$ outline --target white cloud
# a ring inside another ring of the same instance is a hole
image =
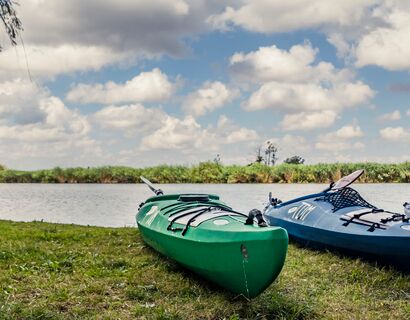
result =
[[[406,129],[402,127],[387,127],[380,130],[380,136],[383,138],[387,140],[394,141],[408,141],[410,138],[410,130]]]
[[[258,135],[255,130],[250,129],[246,128],[239,128],[227,134],[226,139],[224,143],[229,144],[241,142],[256,140],[258,137]]]
[[[86,117],[77,110],[67,108],[59,98],[51,95],[47,89],[39,87],[31,82],[19,80],[0,83],[0,135],[0,145],[3,161],[7,162],[16,163],[16,159],[23,162],[27,159],[34,163],[41,158],[49,163],[53,163],[58,158],[64,157],[69,160],[77,152],[82,159],[84,154],[99,154],[99,144],[89,137],[91,127]]]
[[[241,80],[247,82],[257,82],[261,83],[269,81],[279,81],[285,79],[293,82],[306,80],[312,77],[313,72],[311,65],[315,60],[317,49],[313,49],[309,43],[302,45],[296,45],[290,48],[289,52],[278,48],[274,45],[270,47],[261,47],[257,50],[246,54],[241,52],[234,54],[230,59],[230,71],[237,80]]]
[[[3,120],[0,122],[1,130],[1,136],[3,139],[30,140],[48,140],[59,139],[73,135],[77,135],[82,136],[88,133],[90,129],[88,122],[84,116],[80,115],[78,111],[69,109],[64,104],[59,98],[50,95],[47,89],[41,88],[30,82],[19,80],[4,82],[0,84],[0,114]]]
[[[315,148],[320,150],[324,150],[333,152],[337,152],[345,150],[353,149],[358,150],[363,149],[364,146],[363,143],[358,141],[354,142],[348,141],[363,136],[363,132],[359,126],[348,125],[341,128],[334,132],[323,134],[318,136],[315,144]]]
[[[339,110],[343,108],[364,104],[372,98],[374,94],[370,87],[360,81],[353,83],[336,84],[331,88],[326,87],[319,84],[309,83],[303,84],[299,84],[275,82],[270,82],[263,85],[251,95],[249,99],[245,105],[245,109],[251,111],[271,108],[280,110],[297,112],[298,111]]]
[[[381,121],[393,121],[401,119],[401,114],[399,110],[396,110],[390,113],[387,113],[383,114],[377,118]]]
[[[172,94],[174,90],[174,86],[168,79],[167,75],[156,68],[149,72],[142,72],[137,76],[122,84],[118,84],[111,81],[104,84],[95,84],[91,85],[87,84],[79,84],[72,88],[67,95],[67,100],[73,102],[78,102],[83,104],[94,103],[111,104],[129,102],[146,102],[163,101],[169,98]]]
[[[347,125],[349,126],[345,126],[339,129],[335,132],[335,136],[342,139],[350,139],[363,136],[363,133],[360,127],[359,126]]]
[[[257,140],[258,134],[253,130],[239,127],[236,125],[225,116],[221,116],[216,127],[202,128],[191,115],[181,119],[169,116],[163,122],[160,128],[153,133],[144,137],[141,146],[142,150],[150,150],[157,149],[161,150],[178,149],[188,153],[206,150],[218,150],[221,145],[232,144],[236,143]]]
[[[25,0],[17,9],[24,26],[24,40],[29,66],[34,77],[48,78],[61,74],[99,70],[105,66],[113,65],[134,64],[143,58],[155,59],[163,55],[179,57],[190,52],[185,40],[209,29],[206,19],[209,15],[222,9],[224,5],[217,1],[195,0],[154,0],[148,1],[120,0],[89,0],[85,2],[80,0]],[[20,45],[16,48],[6,48],[0,61],[0,77],[7,80],[11,77],[27,75],[24,49]]]
[[[299,29],[321,27],[341,27],[359,24],[370,9],[373,4],[380,2],[371,0],[357,0],[330,2],[326,0],[307,0],[285,1],[276,1],[269,0],[255,1],[247,0],[239,2],[236,8],[227,6],[223,13],[211,16],[208,20],[215,28],[226,30],[232,24],[254,32],[272,33],[277,32],[287,32]]]
[[[285,1],[268,0],[256,1],[246,0],[228,5],[222,13],[211,15],[208,21],[215,29],[230,30],[234,25],[253,32],[268,33],[280,33],[313,28],[325,34],[329,42],[336,47],[338,56],[346,59],[347,63],[354,62],[357,67],[362,67],[368,65],[375,65],[390,70],[410,70],[410,45],[407,40],[410,33],[410,6],[407,1],[393,0],[355,0],[331,2],[324,0],[300,0],[284,2]]]
[[[238,94],[238,90],[233,90],[229,88],[224,84],[218,81],[212,82],[206,81],[201,88],[187,96],[183,104],[183,110],[188,114],[196,117],[201,116],[208,112],[211,112],[216,109],[223,107],[227,103],[231,102]]]
[[[71,73],[77,71],[83,72],[89,70],[98,71],[104,66],[123,61],[129,58],[130,54],[126,52],[116,52],[107,47],[101,46],[91,46],[63,44],[59,46],[38,46],[26,45],[25,50],[26,50],[30,73],[34,77],[47,78],[66,73]],[[9,48],[2,52],[2,59],[0,59],[0,78],[21,77],[27,78],[27,68],[24,56],[16,55],[15,48]]]
[[[212,12],[223,6],[215,1],[156,0],[146,1],[122,0],[90,0],[86,2],[79,0],[66,1],[62,0],[27,0],[18,9],[25,27],[25,39],[27,43],[55,46],[68,43],[89,46],[106,46],[119,51],[133,51],[138,54],[155,55],[164,53],[174,55],[180,55],[185,49],[182,38],[206,30],[205,18]]]
[[[407,116],[410,116],[410,109],[408,109],[406,113]]]
[[[371,31],[360,38],[355,51],[356,59],[356,66],[361,67],[368,65],[376,65],[384,68],[388,70],[410,70],[410,61],[408,58],[410,55],[410,44],[407,37],[410,33],[410,13],[409,6],[404,2],[386,2],[385,6],[381,8],[375,13],[381,17],[386,21],[387,26],[381,26]]]
[[[113,106],[109,106],[102,109],[93,114],[91,117],[94,123],[105,129],[112,129],[124,131],[127,135],[131,135],[136,132],[153,131],[159,128],[161,124],[166,118],[166,114],[161,110],[153,108],[146,108],[142,105],[138,104],[133,105]]]
[[[303,112],[295,114],[287,114],[281,122],[281,126],[284,130],[288,131],[297,130],[311,130],[319,128],[325,128],[329,127],[334,124],[337,117],[336,111],[329,110],[325,110],[321,112]]]
[[[337,111],[346,108],[366,103],[373,97],[374,93],[370,87],[362,82],[354,79],[352,72],[347,69],[336,69],[332,64],[324,62],[315,63],[316,55],[318,50],[311,47],[310,43],[292,46],[288,51],[280,49],[275,46],[260,48],[256,51],[247,54],[237,53],[230,58],[230,68],[234,79],[240,82],[256,83],[261,85],[250,97],[244,105],[245,109],[251,111],[270,108],[293,112],[327,110]]]

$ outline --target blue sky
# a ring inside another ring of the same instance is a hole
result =
[[[410,78],[410,41],[410,5],[403,1],[359,0],[332,4],[324,0],[266,1],[217,1],[153,0],[149,1],[113,0],[66,1],[60,0],[27,0],[17,9],[25,28],[23,35],[27,60],[21,43],[16,48],[8,47],[4,33],[0,37],[5,49],[0,55],[0,162],[11,168],[30,169],[55,167],[114,165],[145,166],[161,164],[190,164],[212,159],[219,153],[224,163],[248,164],[254,160],[256,148],[271,140],[279,146],[279,162],[292,155],[301,155],[308,163],[346,161],[400,162],[410,160]],[[28,78],[26,61],[33,80]]]

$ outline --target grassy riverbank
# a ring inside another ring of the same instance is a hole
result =
[[[116,167],[81,168],[56,168],[47,170],[29,171],[20,171],[0,168],[0,183],[138,183],[141,175],[145,176],[153,182],[158,183],[314,183],[326,183],[337,180],[342,176],[362,168],[366,170],[366,174],[361,177],[360,182],[374,183],[397,182],[406,183],[410,182],[410,162],[395,164],[365,163],[346,163],[303,165],[282,164],[270,167],[260,164],[254,164],[247,166],[230,165],[226,166],[210,162],[204,162],[193,166],[169,166],[165,165],[146,168]]]
[[[355,259],[341,257],[331,253],[314,251],[291,245],[285,267],[278,280],[259,297],[249,302],[221,290],[159,255],[144,244],[135,228],[104,228],[40,223],[23,223],[0,221],[0,319],[77,319],[82,318],[115,319],[271,319],[275,317],[282,319],[312,319],[316,318],[337,319],[408,319],[410,312],[410,276]]]

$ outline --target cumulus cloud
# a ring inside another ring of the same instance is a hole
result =
[[[235,7],[227,6],[223,13],[211,16],[208,20],[215,28],[226,30],[231,25],[239,26],[250,31],[266,33],[283,32],[287,32],[306,28],[325,27],[341,27],[359,23],[368,13],[372,6],[380,1],[367,0],[330,2],[325,0],[302,0],[283,2],[285,1],[274,1],[270,0],[256,1],[247,0],[239,3]]]
[[[360,127],[359,126],[347,125],[349,126],[345,126],[337,130],[334,134],[334,136],[343,139],[350,139],[363,136],[363,133]]]
[[[409,141],[410,137],[410,130],[406,129],[402,127],[387,127],[380,130],[380,136],[384,139],[392,141]]]
[[[399,110],[396,110],[390,113],[387,113],[383,114],[380,116],[378,118],[379,121],[391,121],[400,120],[401,118],[401,114]]]
[[[91,46],[81,45],[63,44],[59,46],[48,46],[26,45],[25,48],[29,65],[29,71],[33,77],[48,78],[61,74],[72,73],[78,71],[98,71],[103,67],[108,65],[125,61],[130,58],[130,54],[126,52],[117,52],[110,48],[105,46]],[[13,76],[27,77],[27,68],[25,58],[16,54],[15,48],[9,48],[2,52],[2,59],[0,59],[0,78],[9,78]]]
[[[0,151],[4,162],[10,162],[14,165],[23,162],[30,168],[40,159],[50,164],[63,159],[75,162],[80,159],[84,159],[85,156],[90,157],[90,153],[97,156],[101,150],[99,144],[89,136],[91,130],[91,126],[86,116],[82,115],[78,110],[69,109],[59,98],[51,95],[47,89],[40,87],[28,81],[15,80],[1,83],[0,84],[0,137]],[[73,154],[79,154],[73,161]]]
[[[201,88],[190,94],[186,98],[183,104],[183,109],[186,113],[195,117],[201,116],[208,112],[211,112],[217,109],[222,107],[226,104],[230,102],[236,97],[238,96],[238,91],[229,88],[224,84],[218,81],[212,82],[206,81]]]
[[[408,109],[406,113],[407,116],[410,116],[410,109]]]
[[[230,58],[230,66],[234,79],[242,82],[246,81],[259,84],[259,88],[253,92],[248,100],[244,105],[245,109],[251,111],[270,108],[291,112],[329,110],[335,111],[365,103],[373,97],[374,93],[370,87],[362,82],[354,79],[354,75],[347,69],[336,69],[332,64],[324,62],[314,63],[318,49],[313,49],[310,43],[292,46],[288,51],[280,49],[275,46],[260,48],[256,51],[247,54],[237,53]]]
[[[410,53],[410,46],[407,40],[410,29],[410,4],[405,1],[373,0],[345,1],[331,2],[324,0],[300,0],[288,2],[278,1],[253,1],[247,0],[232,4],[226,7],[222,13],[214,14],[209,17],[208,21],[214,28],[227,31],[236,26],[253,32],[268,33],[289,32],[297,30],[315,29],[325,34],[328,41],[335,46],[339,57],[344,58],[349,62],[353,62],[357,67],[363,67],[369,65],[375,65],[390,70],[410,70],[410,63],[408,57]]]
[[[368,65],[376,65],[384,68],[388,70],[410,70],[410,62],[408,58],[410,55],[410,45],[408,41],[408,36],[410,33],[410,6],[405,2],[396,2],[388,2],[375,13],[381,17],[386,21],[387,26],[381,26],[362,36],[359,40],[355,50],[356,60],[356,66],[361,67]]]
[[[54,46],[67,43],[96,46],[106,46],[123,51],[133,50],[140,53],[153,55],[165,53],[179,56],[185,49],[181,38],[203,31],[206,27],[204,20],[210,13],[220,7],[217,1],[154,0],[150,1],[116,0],[90,0],[86,2],[78,0],[67,1],[61,0],[28,0],[18,9],[25,24],[25,34],[26,42]]]
[[[370,87],[359,81],[355,83],[347,83],[336,85],[330,89],[317,84],[298,84],[288,83],[270,82],[263,85],[251,95],[249,99],[245,105],[245,109],[251,111],[271,108],[286,111],[291,111],[295,112],[303,110],[309,111],[328,110],[339,110],[343,108],[359,105],[367,102],[374,94]]]
[[[65,137],[74,136],[83,136],[89,132],[90,128],[87,120],[75,110],[68,109],[60,99],[51,95],[47,90],[27,81],[17,80],[2,82],[0,86],[0,115],[2,119],[1,124],[1,137],[4,139],[24,139],[26,136],[28,139],[41,140],[61,139]]]
[[[284,130],[288,131],[297,130],[311,130],[319,128],[325,128],[329,127],[334,124],[337,117],[337,113],[331,110],[325,110],[321,112],[303,112],[295,114],[287,114],[281,122],[281,126]]]
[[[18,80],[1,83],[0,96],[0,113],[2,120],[0,123],[0,138],[11,140],[38,141],[60,140],[71,137],[77,137],[86,135],[90,130],[89,124],[85,117],[75,110],[68,109],[59,98],[51,95],[46,89],[38,87],[34,84],[30,82]]]
[[[91,116],[93,122],[101,127],[105,129],[113,129],[123,131],[128,135],[131,135],[136,132],[140,132],[153,131],[159,128],[166,119],[167,115],[162,110],[153,108],[146,108],[140,104],[133,104],[135,105],[109,106],[98,111]]]
[[[147,58],[157,58],[163,55],[179,57],[191,51],[186,44],[186,39],[206,31],[209,27],[205,20],[209,15],[223,9],[223,4],[218,1],[192,0],[154,0],[150,1],[118,0],[90,0],[86,1],[74,0],[70,1],[58,0],[25,0],[18,9],[20,17],[24,24],[24,39],[28,60],[33,76],[50,78],[57,75],[79,71],[99,70],[105,66],[116,64],[134,63]],[[14,48],[5,49],[0,64],[0,75],[5,79],[26,71],[25,53],[21,47],[17,47],[17,56]]]
[[[315,148],[320,150],[324,150],[328,151],[335,152],[352,149],[359,150],[364,148],[364,144],[359,141],[351,142],[351,140],[361,137],[364,135],[360,127],[356,125],[347,125],[337,130],[337,131],[319,135],[315,144]]]
[[[231,73],[235,79],[247,82],[252,81],[260,83],[271,81],[279,81],[285,79],[288,81],[296,82],[306,80],[312,77],[314,71],[310,65],[314,62],[318,50],[313,48],[308,43],[301,45],[292,46],[289,51],[282,50],[274,45],[267,47],[261,47],[255,51],[247,53],[239,52],[230,57],[230,69]]]
[[[221,145],[230,144],[256,140],[259,137],[255,130],[240,127],[235,124],[225,116],[221,116],[216,127],[210,126],[204,129],[191,115],[181,119],[169,116],[163,121],[160,128],[151,134],[143,137],[141,147],[144,150],[150,150],[157,149],[161,150],[174,149],[178,149],[187,152],[202,150],[218,150]]]
[[[174,86],[169,80],[166,74],[162,73],[158,68],[156,68],[149,72],[142,72],[137,76],[128,81],[119,84],[112,81],[110,81],[104,84],[79,84],[72,88],[67,95],[67,100],[73,102],[78,102],[84,104],[95,103],[108,104],[112,104],[128,102],[149,102],[162,101],[168,99],[172,94],[174,90]]]

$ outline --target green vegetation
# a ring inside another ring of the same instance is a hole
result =
[[[263,294],[249,302],[241,297],[237,297],[214,286],[153,251],[144,244],[136,228],[106,228],[53,224],[37,222],[28,223],[0,221],[0,319],[249,319],[354,319],[408,319],[410,312],[410,276],[357,259],[342,257],[329,252],[313,251],[291,244],[283,272],[276,281]]]
[[[308,165],[283,163],[275,166],[269,166],[259,163],[255,163],[248,166],[228,165],[222,165],[216,162],[203,162],[193,166],[170,166],[166,165],[144,168],[118,167],[78,168],[69,168],[63,169],[58,167],[53,169],[33,171],[20,171],[8,169],[0,170],[0,183],[140,183],[139,176],[143,175],[155,183],[328,183],[361,168],[366,170],[365,174],[360,178],[359,182],[376,183],[393,182],[410,183],[410,162],[395,164],[365,163],[341,163]]]

